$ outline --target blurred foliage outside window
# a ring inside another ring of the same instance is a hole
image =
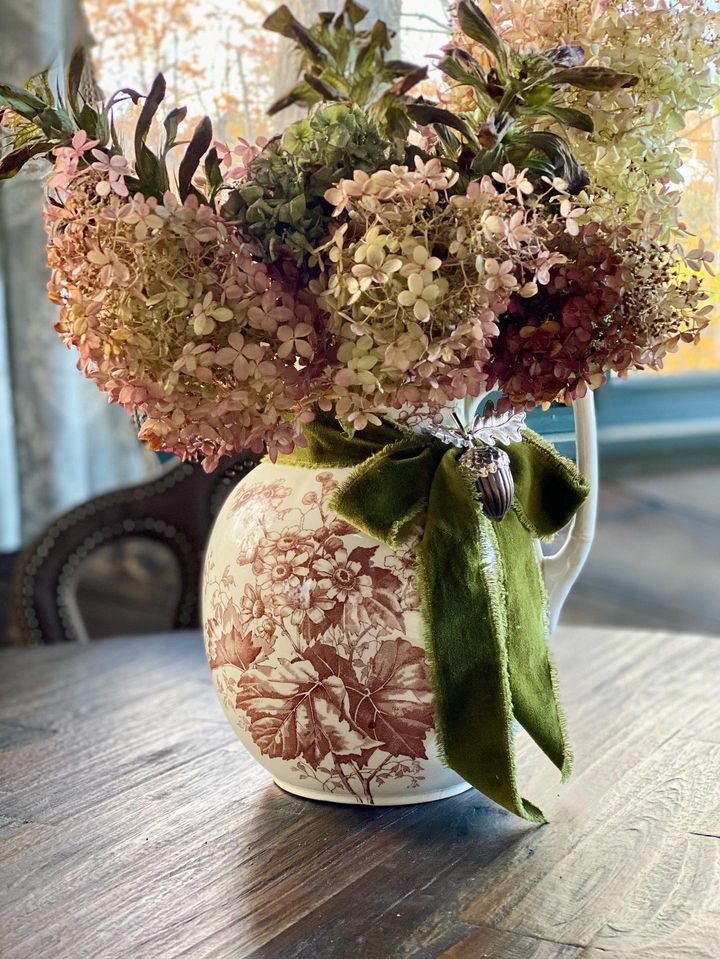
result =
[[[689,116],[685,130],[680,132],[689,151],[682,169],[687,185],[683,200],[682,214],[690,232],[703,240],[706,247],[716,253],[715,277],[705,276],[705,285],[716,307],[714,321],[705,332],[698,347],[681,349],[666,362],[666,371],[670,373],[684,373],[694,371],[720,371],[720,114],[702,116]],[[689,245],[696,246],[691,238]],[[720,110],[720,102],[715,106]]]
[[[167,102],[188,107],[188,129],[205,114],[213,119],[215,139],[225,143],[273,136],[283,122],[283,116],[267,118],[266,107],[292,84],[291,68],[284,53],[278,55],[277,36],[261,29],[264,18],[277,4],[271,0],[243,0],[230,4],[223,0],[196,0],[191,5],[182,0],[84,0],[95,43],[93,54],[99,86],[107,94],[126,85],[145,92],[158,72],[164,72],[168,85]],[[682,213],[690,231],[702,239],[708,248],[720,253],[720,116],[688,117],[686,129],[678,131],[679,146],[688,150],[683,172],[688,182]],[[383,16],[399,33],[401,57],[417,62],[438,51],[449,36],[450,0],[362,0],[374,16]],[[699,347],[685,347],[667,360],[667,374],[720,370],[720,309],[716,319],[706,332]],[[291,5],[302,21],[329,5],[321,0],[295,0]],[[716,306],[720,306],[720,262],[717,275],[707,281]],[[125,122],[131,124],[133,107],[129,107]],[[429,94],[438,80],[428,79]],[[689,249],[697,244],[690,238]]]

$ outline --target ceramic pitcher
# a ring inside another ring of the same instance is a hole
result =
[[[264,462],[247,475],[228,497],[214,525],[207,552],[203,583],[203,622],[207,653],[215,687],[227,718],[247,750],[269,772],[280,787],[299,796],[335,802],[387,805],[426,802],[452,796],[471,787],[439,759],[434,729],[432,695],[424,648],[412,548],[394,551],[349,525],[328,507],[331,496],[350,469],[313,469]],[[561,549],[547,557],[537,545],[548,597],[550,629],[555,629],[562,606],[589,552],[595,526],[598,472],[595,415],[592,393],[574,403],[578,466],[590,482],[591,494],[575,518]],[[479,401],[473,399],[455,411],[468,422]]]

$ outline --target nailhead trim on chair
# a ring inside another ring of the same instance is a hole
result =
[[[77,507],[52,522],[19,561],[16,576],[14,625],[21,642],[34,645],[46,641],[38,613],[37,598],[41,589],[39,578],[44,565],[60,543],[63,535],[94,516],[124,505],[137,504],[166,494],[181,483],[188,483],[189,511],[188,528],[193,530],[192,539],[170,521],[154,516],[133,516],[119,522],[104,524],[81,539],[64,558],[56,575],[54,595],[58,622],[64,642],[79,640],[70,608],[70,599],[80,565],[100,545],[133,534],[156,539],[170,547],[179,564],[184,587],[176,612],[176,626],[192,626],[198,603],[197,588],[202,551],[212,522],[232,487],[259,462],[260,456],[242,454],[211,475],[203,474],[199,465],[180,463],[150,482],[126,489],[110,492]],[[198,517],[191,509],[200,509],[205,518],[198,527]]]
[[[121,503],[126,500],[129,491],[125,489],[104,494],[96,500],[76,507],[51,523],[46,529],[28,562],[21,571],[23,604],[22,610],[24,622],[20,624],[30,645],[42,643],[42,635],[33,602],[35,577],[41,566],[62,533],[74,525],[77,520],[86,518],[98,512],[100,505],[105,506]],[[131,495],[133,500],[140,501],[170,489],[189,476],[193,471],[192,465],[182,464],[168,470],[167,474],[149,483],[141,485],[133,489]],[[64,626],[67,622],[67,612],[64,604],[58,594],[58,611]],[[69,641],[76,639],[74,627],[66,634]],[[77,561],[77,565],[89,552],[85,552]],[[77,557],[78,551],[71,555]]]
[[[159,540],[174,545],[178,553],[182,554],[185,575],[183,579],[190,580],[194,574],[199,576],[199,563],[194,559],[192,546],[188,539],[175,528],[161,521],[149,519],[143,521],[127,520],[113,526],[104,527],[85,539],[77,549],[73,551],[63,565],[59,578],[56,596],[59,614],[69,640],[79,640],[70,612],[66,597],[72,588],[78,570],[82,563],[94,549],[106,542],[122,538],[123,534],[157,533]],[[182,596],[178,617],[179,625],[190,626],[195,601],[193,596]],[[35,628],[36,641],[42,641],[40,630]]]

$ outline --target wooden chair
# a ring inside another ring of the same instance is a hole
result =
[[[174,629],[188,628],[198,624],[198,594],[202,557],[213,520],[225,498],[236,483],[259,462],[259,455],[245,453],[226,460],[213,474],[206,474],[198,464],[173,463],[158,477],[148,482],[98,496],[55,519],[19,556],[14,579],[11,618],[11,642],[22,645],[79,641],[86,642],[88,637],[77,602],[77,587],[80,568],[91,554],[105,544],[131,537],[141,537],[161,543],[171,551],[176,560],[180,575],[180,589],[172,624]]]

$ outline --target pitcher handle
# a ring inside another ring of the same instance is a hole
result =
[[[589,482],[590,493],[572,522],[565,542],[557,552],[541,559],[543,575],[548,598],[548,612],[550,633],[555,630],[564,603],[588,556],[594,536],[597,516],[599,475],[596,419],[593,393],[589,390],[585,396],[574,401],[573,405],[576,433],[577,467]]]

